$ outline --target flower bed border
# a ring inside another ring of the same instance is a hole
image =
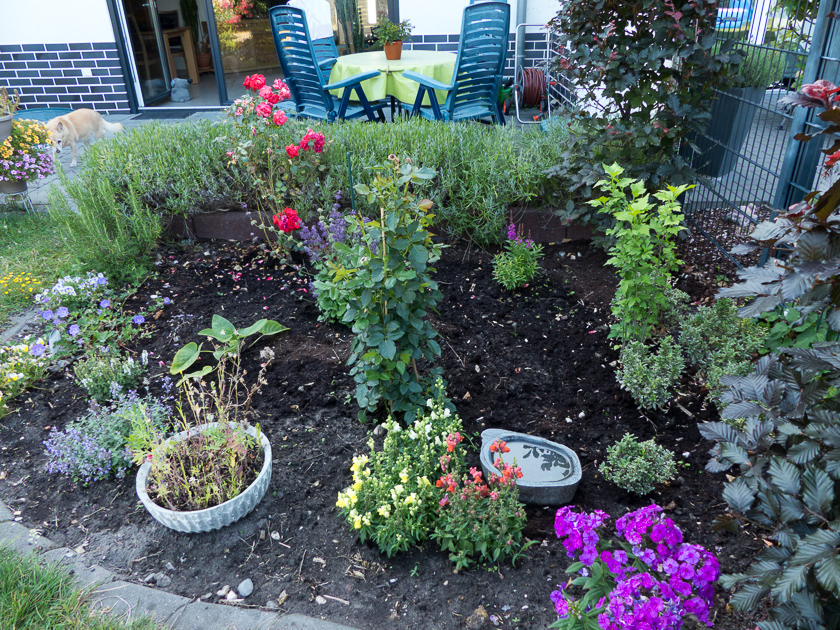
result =
[[[270,224],[272,216],[268,213],[253,211],[225,211],[219,212],[200,213],[184,217],[173,217],[166,229],[167,235],[181,239],[187,238],[200,240],[211,239],[220,239],[240,241],[247,241],[264,236],[259,228],[251,224],[251,220],[257,220],[261,217],[265,224]],[[566,224],[557,216],[552,208],[538,209],[520,206],[510,208],[515,222],[522,225],[524,233],[536,242],[541,243],[562,242],[566,240],[591,240],[594,231],[588,226]]]

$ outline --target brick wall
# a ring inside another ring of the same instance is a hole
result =
[[[404,42],[405,49],[457,52],[460,34],[453,35],[412,35],[411,42]],[[526,32],[524,38],[525,43],[524,50],[524,67],[532,67],[547,59],[549,47],[548,42],[548,36],[547,32],[531,33]],[[504,75],[506,77],[513,77],[515,61],[515,36],[512,32],[509,39],[508,51]]]
[[[75,109],[86,107],[105,113],[130,113],[125,77],[119,63],[116,44],[112,42],[96,43],[0,45],[0,86],[17,89],[21,95],[21,108],[64,107]]]

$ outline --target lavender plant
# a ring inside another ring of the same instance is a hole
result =
[[[610,517],[600,509],[592,513],[576,512],[571,505],[557,510],[555,529],[569,557],[576,560],[567,568],[567,573],[579,574],[551,594],[559,618],[551,627],[566,630],[618,630],[626,628],[647,628],[651,630],[678,630],[687,616],[692,615],[707,626],[712,626],[709,616],[714,594],[714,584],[720,576],[719,564],[716,558],[701,546],[683,542],[683,533],[658,505],[653,504],[627,514],[616,521],[617,546],[602,539],[598,531]],[[568,586],[581,587],[580,597],[571,594]]]
[[[84,486],[113,477],[122,478],[131,464],[131,453],[126,444],[134,423],[141,423],[157,427],[163,427],[170,411],[161,403],[152,398],[138,398],[134,393],[128,393],[108,408],[94,404],[87,415],[70,423],[61,432],[55,427],[43,444],[48,461],[47,472],[65,475]]]
[[[539,261],[543,255],[542,246],[535,243],[531,238],[523,239],[521,227],[518,232],[516,226],[512,221],[508,227],[508,239],[505,244],[506,251],[495,256],[493,262],[494,269],[493,274],[495,279],[507,290],[513,290],[524,286],[534,278],[539,268]]]

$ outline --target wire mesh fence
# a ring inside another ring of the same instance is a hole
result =
[[[681,254],[694,265],[717,269],[726,274],[756,261],[728,253],[733,246],[745,241],[754,224],[773,217],[773,208],[785,207],[800,200],[818,184],[819,151],[818,140],[802,148],[794,138],[798,131],[819,126],[819,121],[785,104],[784,97],[798,90],[818,72],[825,79],[826,63],[831,59],[825,47],[834,40],[835,23],[827,24],[826,19],[837,0],[824,0],[822,9],[819,0],[729,0],[728,6],[720,7],[717,20],[718,41],[732,40],[733,53],[743,58],[737,72],[744,77],[744,86],[717,93],[705,134],[694,139],[699,152],[691,155],[693,165],[699,174],[698,185],[685,196],[683,207],[693,235],[681,244]],[[836,76],[838,59],[832,59]]]

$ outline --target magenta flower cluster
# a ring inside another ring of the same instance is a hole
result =
[[[7,159],[0,159],[0,181],[27,181],[35,179],[42,179],[55,172],[54,162],[52,152],[48,150],[28,152],[20,149],[14,149],[11,156]]]
[[[685,616],[691,614],[710,627],[709,614],[713,596],[713,585],[720,575],[719,563],[714,556],[699,545],[684,543],[682,532],[674,522],[663,514],[662,508],[654,504],[627,514],[616,521],[616,531],[621,549],[609,550],[597,531],[610,517],[598,509],[590,515],[567,506],[558,510],[554,528],[569,556],[575,558],[587,568],[599,562],[611,590],[597,602],[594,611],[599,627],[605,630],[618,630],[628,628],[643,628],[651,630],[676,630],[681,627]],[[568,618],[576,601],[561,588],[552,593],[551,597],[560,618]],[[588,570],[584,567],[580,573],[588,575]]]
[[[518,233],[515,223],[510,223],[508,227],[508,231],[507,235],[509,240],[525,246],[526,248],[530,248],[534,246],[534,242],[531,238],[525,239],[522,238],[521,229]]]

